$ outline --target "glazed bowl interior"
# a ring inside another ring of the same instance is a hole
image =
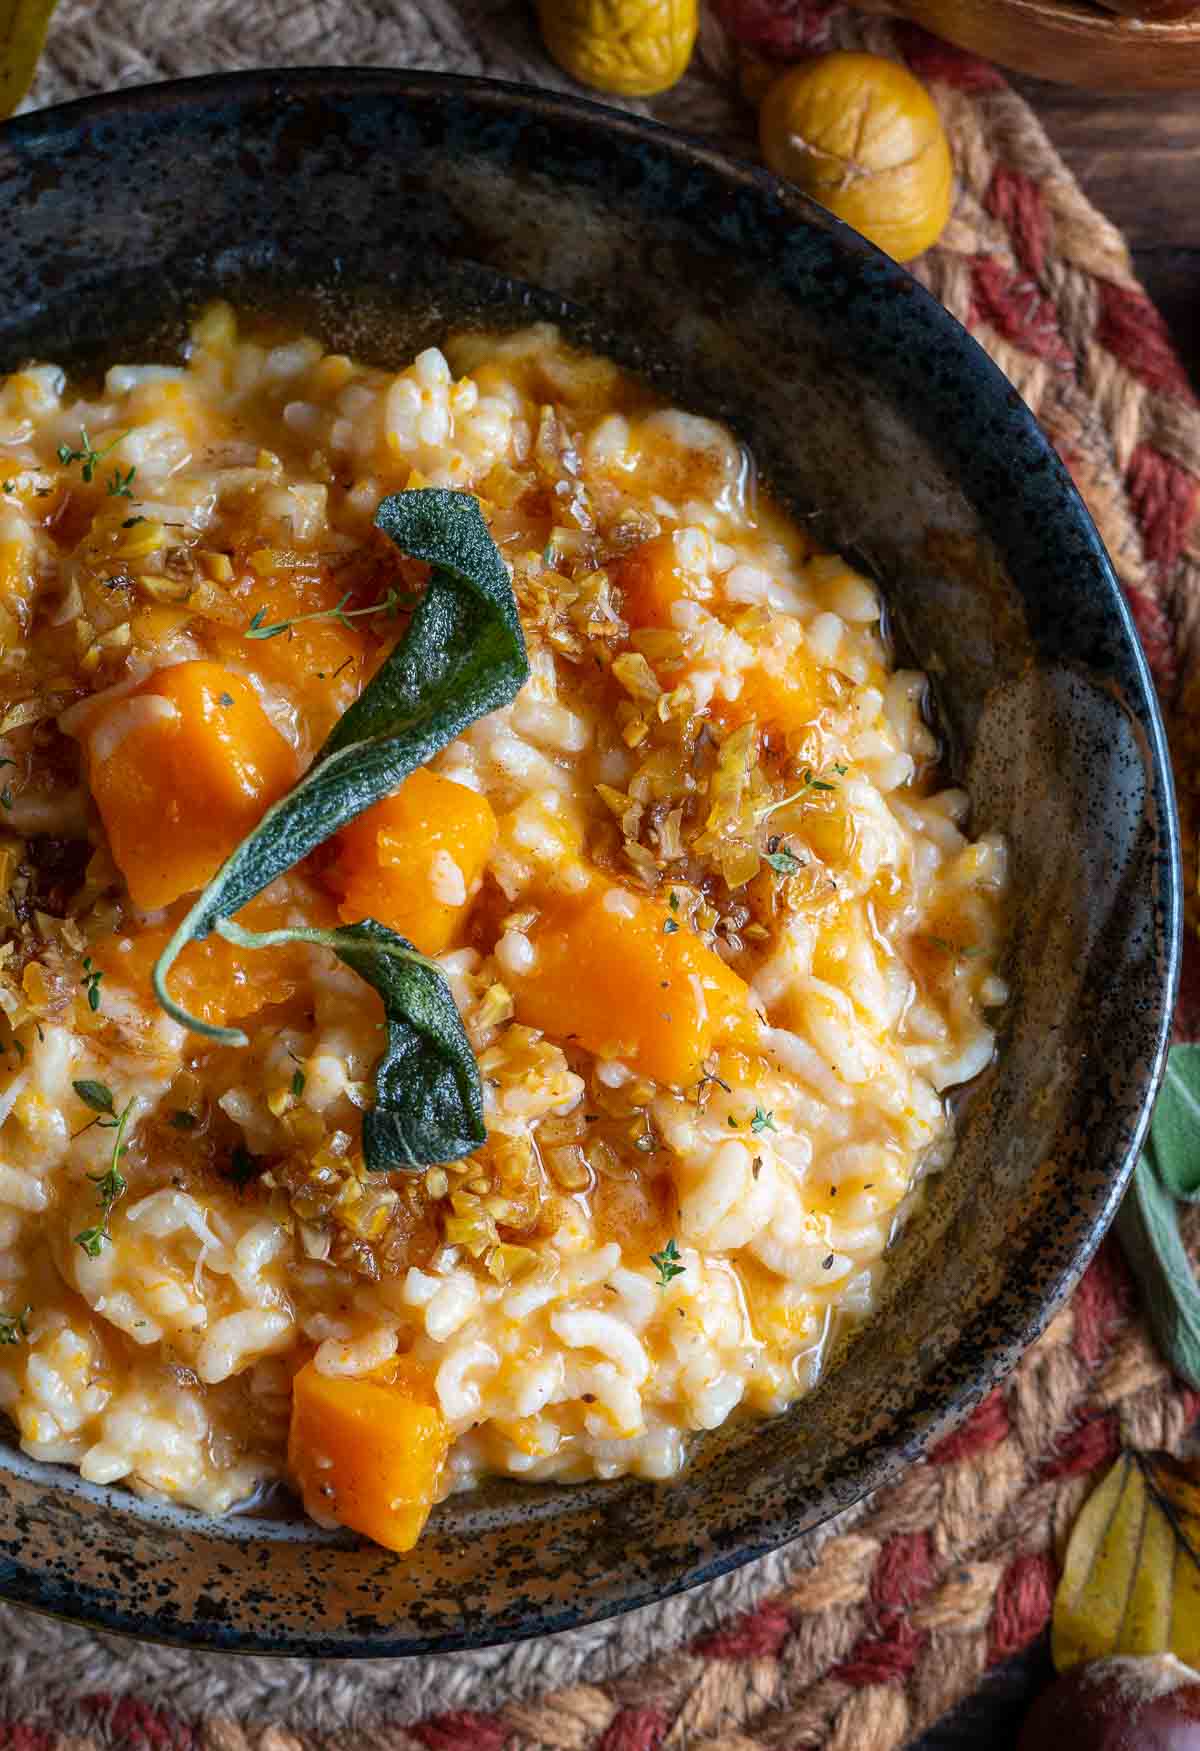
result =
[[[408,1559],[287,1519],[212,1519],[145,1505],[4,1449],[0,1457],[0,1593],[119,1629],[211,1646],[327,1654],[381,1654],[480,1644],[584,1622],[710,1577],[807,1529],[915,1457],[999,1381],[1070,1288],[1116,1207],[1156,1082],[1174,989],[1179,903],[1170,775],[1147,672],[1102,547],[1072,485],[1014,391],[965,333],[907,274],[799,196],[699,145],[594,106],[479,82],[406,74],[320,73],[193,81],[31,115],[0,133],[0,371],[36,356],[69,363],[170,352],[199,303],[216,294],[289,314],[340,347],[395,366],[454,327],[552,321],[643,374],[680,405],[728,421],[783,500],[881,581],[903,655],[929,673],[951,773],[971,791],[973,833],[999,829],[1008,839],[1015,901],[1005,972],[1013,991],[996,1060],[959,1104],[957,1152],[892,1250],[883,1306],[815,1391],[774,1423],[732,1422],[700,1443],[690,1469],[668,1485],[494,1486],[444,1503]]]

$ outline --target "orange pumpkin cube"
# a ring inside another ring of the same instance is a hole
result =
[[[392,1379],[322,1375],[310,1361],[294,1377],[288,1452],[289,1469],[299,1487],[306,1511],[322,1520],[332,1518],[393,1551],[406,1552],[417,1542],[435,1498],[450,1443],[450,1431],[429,1390],[422,1390],[405,1371],[397,1370]]]
[[[132,694],[111,702],[88,720],[84,732],[89,783],[117,862],[137,907],[152,911],[202,887],[270,805],[288,790],[297,776],[297,757],[266,715],[251,684],[240,675],[207,661],[190,661],[159,671]]]
[[[170,975],[171,994],[190,1014],[211,1025],[237,1021],[291,998],[306,978],[308,950],[302,945],[286,945],[263,951],[242,948],[214,933],[202,940],[188,942],[175,962]],[[101,941],[92,951],[95,966],[110,980],[138,994],[150,1005],[152,998],[151,974],[174,929],[174,923],[117,934]],[[239,924],[263,932],[284,925],[292,908],[266,901],[260,895],[237,914]],[[324,928],[336,922],[330,902],[326,899],[323,906],[307,900],[303,910],[307,923]]]
[[[345,595],[341,586],[325,569],[282,570],[261,576],[251,570],[230,585],[230,596],[239,603],[246,620],[235,629],[211,625],[206,635],[214,655],[223,662],[250,663],[265,681],[278,683],[300,702],[312,745],[319,746],[347,706],[356,698],[368,675],[374,653],[361,627],[376,624],[368,620],[351,625],[332,617],[314,620],[301,617],[332,611]],[[287,624],[288,630],[270,638],[247,640],[246,629],[257,616],[261,627]],[[366,605],[355,596],[348,605],[353,608]]]
[[[706,600],[712,596],[712,587],[705,578],[685,571],[677,562],[673,533],[667,533],[643,542],[614,565],[613,576],[620,589],[622,617],[633,627],[673,628],[672,607],[681,599]]]
[[[348,924],[370,916],[406,937],[424,954],[435,955],[450,947],[466,915],[497,837],[497,820],[486,797],[420,767],[392,794],[355,819],[337,835],[338,853],[325,878],[340,900],[339,914]]]
[[[744,672],[742,689],[735,701],[714,701],[713,711],[727,726],[736,727],[753,719],[764,729],[774,729],[785,735],[796,734],[813,723],[829,696],[827,682],[815,659],[801,647],[788,654],[786,661],[771,661],[772,653],[766,653],[754,667]]]
[[[746,983],[664,904],[637,895],[616,884],[598,883],[580,900],[562,899],[545,910],[530,934],[536,960],[527,972],[504,974],[513,991],[519,1020],[561,1039],[571,1036],[600,1056],[616,1058],[655,1081],[682,1087],[698,1079],[708,1054],[725,1045],[752,1045],[755,1030]]]

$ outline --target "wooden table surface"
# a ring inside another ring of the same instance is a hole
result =
[[[1095,205],[1123,230],[1133,250],[1136,268],[1148,292],[1167,318],[1177,347],[1196,385],[1200,382],[1200,93],[1136,93],[1124,98],[1105,96],[1019,77],[1013,83],[1034,107],[1053,141]]]
[[[1200,93],[1136,93],[1120,99],[1015,76],[1013,82],[1037,112],[1054,143],[1094,204],[1122,229],[1131,246],[1137,274],[1167,320],[1177,349],[1200,391]],[[1045,1638],[1032,1651],[990,1674],[980,1690],[912,1749],[917,1751],[1013,1751],[1030,1699],[1054,1677]]]

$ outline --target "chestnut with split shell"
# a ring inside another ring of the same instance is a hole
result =
[[[802,63],[780,76],[768,89],[759,109],[760,146],[766,163],[899,261],[909,261],[936,242],[949,218],[953,196],[953,167],[949,144],[935,103],[920,82],[900,64],[869,54],[837,50]]]
[[[1017,1751],[1142,1751],[1200,1751],[1200,1674],[1168,1653],[1148,1656],[1119,1656],[1086,1663],[1069,1670],[1040,1695],[1024,1723]]]

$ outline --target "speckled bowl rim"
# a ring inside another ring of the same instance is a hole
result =
[[[1150,670],[1108,555],[1080,495],[1067,480],[1072,526],[1095,569],[1098,586],[1127,646],[1137,694],[1131,697],[1146,736],[1151,772],[1167,805],[1160,813],[1156,859],[1162,932],[1155,1045],[1129,1125],[1130,1142],[1086,1212],[1086,1232],[1067,1263],[1021,1290],[1019,1306],[981,1356],[974,1375],[937,1403],[911,1401],[897,1412],[888,1437],[808,1505],[807,1522],[816,1525],[888,1481],[952,1428],[1006,1375],[1067,1299],[1114,1216],[1143,1140],[1163,1072],[1179,976],[1182,922],[1182,874],[1178,822],[1167,742]],[[32,145],[98,125],[119,129],[124,118],[274,98],[355,95],[464,99],[505,112],[528,110],[553,124],[586,123],[672,159],[696,161],[726,183],[780,202],[802,227],[821,230],[845,257],[887,259],[798,191],[705,140],[587,99],[497,80],[401,70],[329,67],[212,75],[129,88],[27,113],[0,124],[0,145]],[[194,1647],[341,1657],[383,1657],[484,1647],[597,1622],[712,1580],[778,1548],[796,1535],[796,1509],[738,1528],[737,1547],[649,1589],[615,1576],[610,1590],[587,1604],[535,1610],[518,1624],[398,1638],[372,1632],[339,1637],[336,1644],[286,1631],[233,1642],[196,1617],[163,1625],[145,1611],[107,1606],[98,1597],[72,1593],[58,1577],[0,1563],[0,1597],[114,1632]],[[0,1452],[0,1471],[40,1481],[49,1490],[152,1525],[197,1527],[238,1548],[260,1540],[328,1540],[311,1527],[284,1522],[210,1517],[168,1505],[140,1502],[120,1490],[85,1484],[77,1475],[9,1450]],[[1048,467],[1066,478],[1053,447],[1009,381],[956,319],[911,276],[905,276],[925,323],[958,371],[990,386],[997,418],[988,442],[998,446],[1008,437],[1041,452]],[[504,1509],[479,1509],[481,1528]]]

